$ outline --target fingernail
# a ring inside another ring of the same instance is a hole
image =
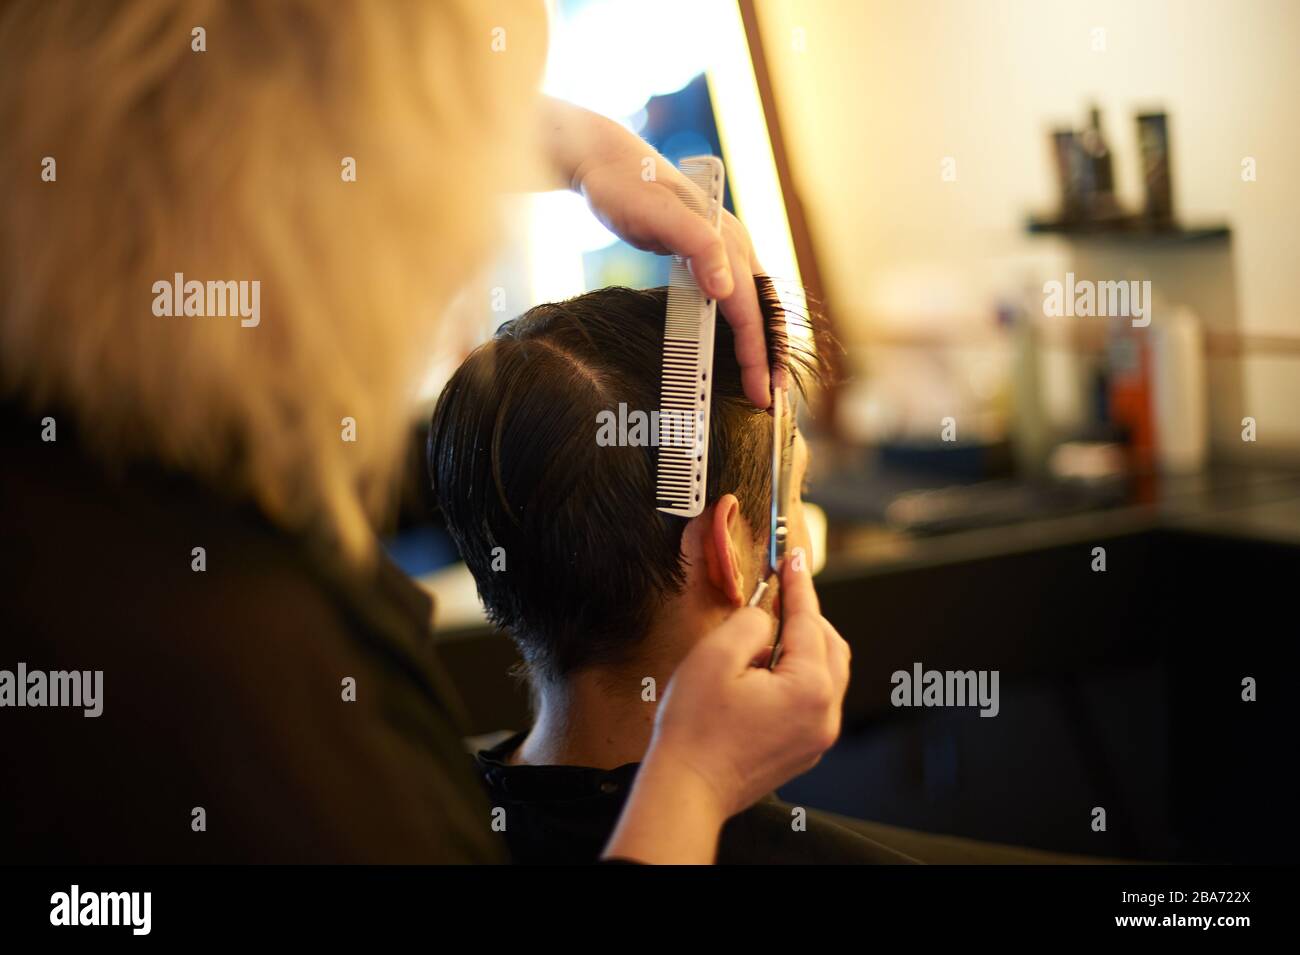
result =
[[[732,291],[733,287],[730,269],[725,266],[720,266],[710,273],[709,283],[715,297],[727,297]]]

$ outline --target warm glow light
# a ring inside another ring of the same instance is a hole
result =
[[[744,222],[749,231],[760,263],[774,280],[787,310],[803,315],[806,305],[782,192],[738,4],[729,0],[719,0],[707,77],[728,176],[738,217]]]
[[[545,92],[615,119],[628,120],[641,110],[652,96],[678,92],[707,67],[714,49],[713,35],[724,4],[714,0],[655,0],[652,6],[627,0],[592,0],[566,17],[551,16],[554,27],[543,86]]]
[[[580,294],[586,290],[582,253],[590,248],[599,248],[616,240],[593,216],[580,196],[567,192],[550,192],[533,195],[529,203],[528,256],[531,304],[560,301]],[[601,241],[601,232],[609,239]]]
[[[564,18],[552,11],[553,32],[544,87],[545,91],[636,127],[649,97],[677,92],[702,72],[706,76],[736,212],[750,232],[758,259],[772,278],[788,310],[801,315],[806,307],[782,193],[739,9],[734,0],[657,0],[650,17],[639,3],[593,0]],[[534,197],[530,209],[530,283],[534,302],[553,301],[585,291],[581,255],[615,241],[576,197],[548,194]]]

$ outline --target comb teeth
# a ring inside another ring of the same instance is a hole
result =
[[[695,517],[703,510],[708,459],[709,415],[716,301],[703,295],[683,258],[674,255],[670,273],[661,368],[660,412],[661,435],[666,421],[671,441],[660,440],[656,470],[657,510],[685,517]],[[685,158],[678,167],[697,189],[682,196],[688,207],[709,221],[715,229],[720,229],[724,175],[721,160],[711,156]],[[690,440],[682,441],[684,431]]]

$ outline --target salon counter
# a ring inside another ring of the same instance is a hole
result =
[[[1300,546],[1300,470],[1222,468],[1192,475],[1149,479],[1140,485],[1134,483],[1116,503],[1057,516],[1045,514],[1027,520],[1009,521],[977,529],[934,534],[917,534],[891,527],[884,520],[858,519],[827,504],[830,520],[826,573],[832,576],[890,572],[956,561],[978,559],[1066,544],[1164,529],[1206,533]],[[854,478],[866,487],[876,479],[869,473]]]

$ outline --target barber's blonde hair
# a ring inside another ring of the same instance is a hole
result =
[[[351,563],[365,563],[373,553],[372,518],[391,494],[411,424],[409,414],[441,308],[481,262],[495,236],[493,190],[531,175],[531,117],[544,54],[545,14],[540,4],[499,0],[361,0],[357,2],[152,0],[0,0],[0,176],[6,199],[0,214],[0,384],[38,413],[67,410],[95,452],[109,462],[149,457],[255,502],[282,527],[323,532]],[[239,318],[155,317],[153,284],[180,274],[198,281],[261,281],[259,326],[242,328]],[[343,181],[344,157],[355,159],[356,182]],[[56,180],[42,181],[46,156],[55,159]],[[343,441],[344,418],[354,418],[356,441]]]

